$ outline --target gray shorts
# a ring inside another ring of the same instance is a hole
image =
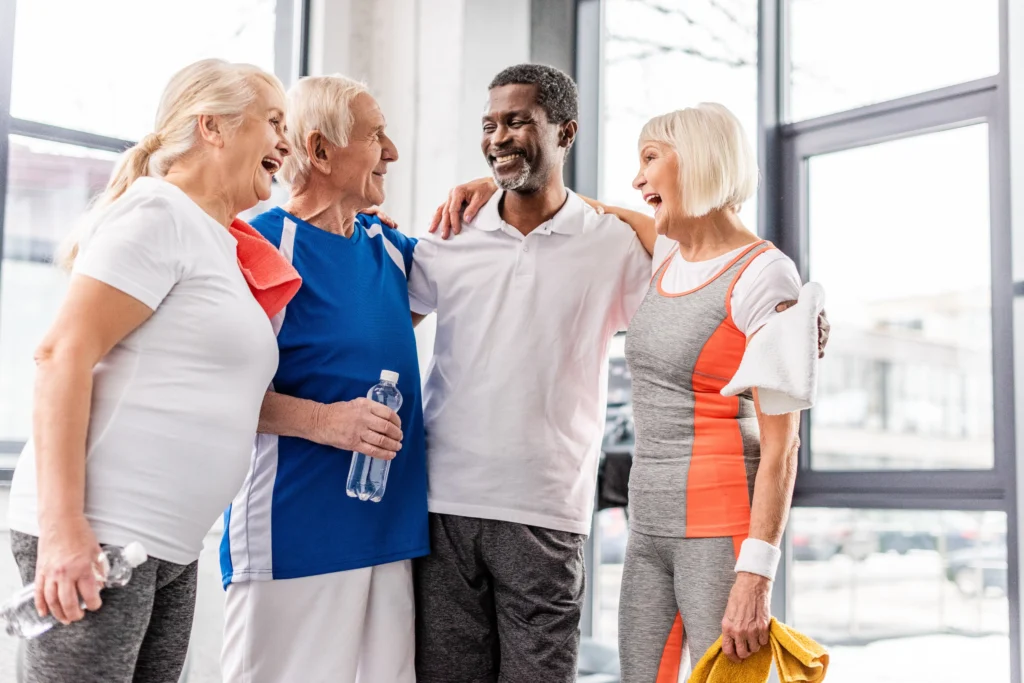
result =
[[[584,592],[583,535],[500,521],[430,514],[431,555],[414,561],[416,612],[416,670],[418,683],[572,683],[576,680],[579,628]]]
[[[101,593],[103,604],[97,612],[86,611],[84,619],[67,626],[58,625],[42,635],[26,642],[25,683],[81,683],[85,682],[122,683],[177,683],[186,658],[194,613],[198,562],[183,566],[151,558],[134,570],[130,581],[125,587],[106,589]],[[12,530],[11,535],[12,550],[24,584],[34,581],[38,538]]]

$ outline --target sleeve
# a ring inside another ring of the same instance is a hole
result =
[[[73,273],[82,274],[105,283],[135,298],[153,310],[157,308],[178,281],[183,278],[187,268],[184,259],[184,250],[171,208],[164,200],[152,198],[102,220],[79,245],[79,253],[75,260]]]
[[[618,294],[618,304],[615,308],[615,329],[619,331],[625,330],[633,316],[640,306],[648,290],[651,281],[652,259],[647,253],[639,239],[630,230],[630,241],[623,261],[620,288]]]
[[[401,252],[407,274],[411,273],[414,252],[418,239],[407,236],[400,231],[381,222],[377,216],[364,214],[358,214],[359,219],[365,225],[371,225],[376,224],[381,226],[384,236]]]
[[[416,240],[410,253],[411,265],[408,278],[408,285],[410,305],[412,312],[423,315],[433,312],[437,307],[437,288],[436,277],[438,250],[436,238],[429,236],[422,239]]]
[[[781,302],[798,299],[801,286],[800,276],[794,263],[779,250],[771,250],[756,257],[741,276],[733,291],[732,302],[733,320],[739,330],[748,338],[756,332],[776,314],[775,307]]]
[[[677,245],[675,241],[663,235],[658,235],[655,243],[653,256],[651,260],[650,273],[652,278],[657,270]]]

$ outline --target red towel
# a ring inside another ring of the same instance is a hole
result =
[[[237,240],[237,261],[254,297],[270,319],[280,312],[298,291],[301,285],[301,278],[293,266],[274,246],[252,227],[236,217],[228,230]]]

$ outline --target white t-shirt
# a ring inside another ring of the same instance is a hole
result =
[[[177,187],[156,178],[141,178],[103,214],[82,239],[73,272],[93,278],[125,292],[155,311],[151,317],[114,347],[94,369],[86,461],[85,513],[100,543],[121,545],[140,540],[152,557],[183,565],[198,559],[206,533],[240,488],[248,468],[261,402],[277,366],[277,344],[270,321],[251,294],[236,262],[236,240]],[[30,440],[20,457],[11,486],[10,528],[38,536],[36,470],[33,444]]]
[[[435,347],[426,382],[424,410],[428,449],[429,508],[431,512],[513,522],[582,534],[589,533],[606,404],[608,347],[613,334],[625,328],[648,290],[651,260],[630,228],[612,215],[600,216],[571,192],[558,214],[525,237],[501,219],[498,209],[503,193],[498,192],[458,237],[444,241],[430,235],[417,243],[409,283],[410,301],[417,314],[437,310]]]
[[[778,249],[771,249],[754,257],[739,278],[732,292],[731,303],[733,320],[740,332],[749,337],[761,328],[776,313],[775,306],[784,301],[797,299],[801,286],[800,276],[793,261]],[[749,246],[745,246],[709,260],[696,262],[687,261],[676,250],[677,242],[660,234],[655,245],[651,271],[655,274],[671,253],[672,257],[662,280],[662,290],[673,294],[686,292],[699,287],[708,282]]]

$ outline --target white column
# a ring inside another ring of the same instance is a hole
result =
[[[352,4],[359,0],[310,0],[309,43],[309,67],[311,75],[320,75],[339,72],[346,73],[350,70],[349,47],[349,39],[352,32]]]
[[[463,48],[465,56],[459,113],[461,131],[457,143],[459,154],[459,171],[463,180],[489,174],[481,149],[481,118],[487,98],[487,87],[494,76],[507,66],[530,61],[530,0],[504,0],[500,3],[489,0],[466,0]]]

